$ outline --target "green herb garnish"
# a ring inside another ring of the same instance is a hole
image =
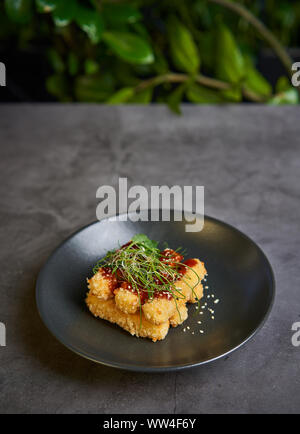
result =
[[[141,311],[141,291],[147,291],[149,300],[153,299],[155,292],[166,292],[173,297],[177,308],[177,300],[186,298],[175,285],[176,280],[184,278],[180,272],[180,267],[184,266],[193,270],[198,278],[198,282],[192,287],[185,281],[192,290],[200,283],[200,279],[197,273],[191,268],[180,262],[174,262],[171,258],[172,265],[161,260],[162,253],[158,247],[158,243],[149,239],[145,234],[136,234],[128,244],[116,250],[107,252],[106,256],[98,261],[92,272],[96,273],[101,267],[107,267],[111,268],[113,274],[120,273],[121,279],[129,283],[138,295],[140,303],[140,313]],[[181,249],[177,249],[176,252],[182,254]]]

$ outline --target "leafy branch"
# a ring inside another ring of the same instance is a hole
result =
[[[207,0],[211,3],[214,3],[220,5],[233,11],[238,14],[252,25],[258,31],[261,36],[273,49],[284,66],[290,77],[292,74],[292,60],[287,52],[280,42],[270,30],[266,27],[262,21],[261,21],[242,5],[237,3],[231,2],[227,0]]]
[[[165,83],[186,83],[191,79],[189,75],[170,72],[170,73],[154,77],[147,80],[141,82],[135,87],[134,92],[135,93],[143,92],[146,89],[161,85]],[[206,87],[220,91],[225,90],[229,90],[233,87],[228,83],[205,76],[198,74],[194,79],[195,82]],[[259,95],[249,91],[243,89],[244,96],[250,101],[257,102],[264,102],[265,100]]]
[[[36,42],[40,38],[46,46],[47,59],[53,70],[52,75],[46,79],[47,90],[61,101],[105,102],[110,103],[136,103],[165,102],[176,112],[180,111],[179,106],[182,101],[197,103],[219,103],[248,101],[275,104],[300,102],[297,91],[290,83],[292,60],[278,39],[252,12],[239,3],[227,0],[185,1],[180,0],[157,2],[150,0],[129,1],[95,0],[86,1],[78,0],[6,0],[0,6],[0,13],[5,10],[8,18],[13,24],[11,32],[16,32],[19,39],[16,45],[25,47]],[[255,66],[257,48],[251,32],[239,34],[240,42],[236,38],[236,17],[243,17],[243,23],[249,23],[260,37],[270,45],[287,71],[289,77],[280,77],[275,90]],[[214,8],[219,6],[233,12],[217,20]]]

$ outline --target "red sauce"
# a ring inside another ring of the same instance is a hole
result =
[[[114,274],[112,274],[112,272],[111,268],[107,267],[102,267],[104,268],[100,268],[99,271],[101,273],[102,277],[109,281],[109,286],[111,291],[112,291],[118,287],[119,285],[118,279],[116,275]]]
[[[139,289],[138,287],[138,291],[134,288],[133,287],[129,282],[123,281],[120,286],[122,288],[132,292],[138,295],[139,293],[141,304],[143,304],[147,301],[149,297],[148,292],[144,289],[140,287]]]
[[[138,295],[139,293],[141,304],[143,304],[150,298],[149,295],[148,291],[143,288],[138,288],[138,292],[134,287],[133,289],[132,285],[128,282],[125,281],[121,283],[120,287],[127,290],[132,292]],[[153,295],[154,298],[160,298],[171,299],[172,295],[167,291],[155,291]]]
[[[140,298],[141,304],[144,304],[149,298],[149,294],[147,290],[142,287],[138,287],[138,292],[129,282],[125,281],[125,277],[123,274],[122,269],[118,269],[116,273],[112,274],[112,269],[108,267],[104,267],[99,270],[105,279],[109,280],[110,288],[112,292],[116,289],[120,287],[127,290],[131,291],[134,293],[139,294]],[[165,263],[174,267],[179,265],[177,264],[183,260],[183,256],[177,252],[169,248],[162,251],[161,254],[160,260]],[[187,267],[194,267],[198,262],[194,259],[188,259],[183,262],[178,271],[182,276],[186,273],[189,268]],[[160,291],[158,290],[153,293],[153,297],[158,298],[172,299],[172,296],[169,291]],[[169,282],[170,280],[167,274],[162,274],[161,279],[157,278],[156,277],[155,282],[158,286]],[[130,242],[121,247],[122,248],[129,246]]]
[[[132,242],[133,241],[129,241],[129,242],[121,246],[119,250],[123,249],[129,246]],[[134,243],[131,247],[131,248],[136,249],[139,247],[135,244]]]
[[[186,268],[183,264],[180,268],[179,271],[181,275],[184,275],[189,269],[188,267],[192,268],[193,267],[197,264],[197,261],[194,259],[190,259],[186,260],[182,263],[186,265]]]

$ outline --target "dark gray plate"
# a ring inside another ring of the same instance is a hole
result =
[[[210,217],[205,217],[204,229],[198,233],[185,233],[185,222],[159,222],[103,221],[94,223],[80,230],[60,245],[51,256],[39,274],[36,290],[37,305],[44,323],[60,342],[78,354],[92,360],[109,366],[131,370],[154,372],[176,370],[200,365],[217,359],[233,351],[249,340],[264,322],[271,309],[274,297],[274,278],[270,264],[258,246],[241,232],[226,224]],[[212,298],[206,299],[208,306],[215,310],[214,321],[206,308],[203,315],[196,314],[195,306],[190,306],[188,319],[183,326],[171,328],[165,340],[154,343],[147,339],[139,339],[130,335],[117,326],[103,320],[94,318],[86,308],[84,300],[87,289],[86,278],[92,274],[92,267],[108,250],[116,248],[119,243],[126,243],[135,233],[144,233],[154,240],[167,241],[170,247],[176,248],[180,246],[187,249],[187,257],[198,257],[205,262],[208,273],[206,294],[214,294],[219,303],[214,305]],[[189,330],[182,332],[189,325]]]

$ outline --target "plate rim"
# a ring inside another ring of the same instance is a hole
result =
[[[51,334],[54,337],[64,346],[79,356],[98,364],[113,368],[134,372],[154,373],[173,372],[179,371],[205,365],[221,359],[238,350],[246,344],[262,329],[269,317],[274,305],[276,296],[276,284],[274,271],[270,262],[263,250],[253,239],[237,228],[230,224],[212,216],[204,214],[204,224],[206,219],[216,222],[221,225],[226,226],[237,233],[256,247],[262,256],[270,273],[271,281],[270,292],[271,290],[271,299],[267,310],[258,326],[238,345],[226,352],[218,356],[199,362],[165,366],[141,366],[121,363],[104,360],[100,360],[92,356],[85,352],[80,351],[54,332],[49,324],[43,316],[39,296],[42,277],[48,263],[52,258],[68,241],[81,232],[92,226],[108,220],[114,218],[124,215],[129,215],[132,213],[127,212],[118,214],[100,220],[96,220],[74,231],[57,246],[49,255],[39,271],[36,281],[35,290],[35,297],[38,313],[43,323]],[[149,209],[145,209],[141,211],[149,211]],[[199,216],[199,214],[194,213],[195,216]],[[174,212],[173,208],[169,211]]]

